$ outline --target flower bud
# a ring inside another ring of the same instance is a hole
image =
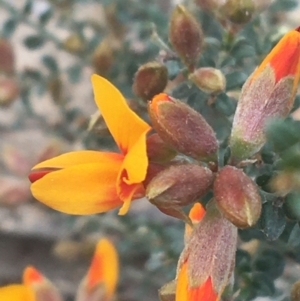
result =
[[[287,116],[293,105],[300,75],[300,30],[298,29],[288,32],[279,42],[267,56],[258,68],[252,74],[244,84],[235,114],[232,129],[230,143],[232,162],[236,162],[248,158],[258,152],[265,142],[265,130],[266,122],[271,118],[277,118]]]
[[[183,62],[189,69],[191,71],[193,70],[198,59],[202,48],[203,40],[203,33],[199,23],[193,15],[182,5],[177,5],[173,11],[170,19],[169,32],[169,38],[171,43]]]
[[[0,38],[0,73],[10,74],[14,72],[15,64],[15,57],[13,48],[9,41],[3,38]]]
[[[261,198],[257,186],[243,171],[232,166],[227,165],[219,171],[216,177],[213,188],[214,195],[217,206],[224,216],[236,226],[240,228],[246,228],[255,225],[260,216],[261,210]]]
[[[27,286],[31,288],[35,293],[35,300],[38,301],[64,301],[58,291],[52,283],[38,271],[34,268],[32,267],[28,267],[24,270],[23,279],[23,283]]]
[[[226,79],[223,73],[219,70],[215,68],[209,67],[204,67],[196,70],[191,74],[189,75],[189,79],[199,88],[206,93],[211,94],[211,93],[216,94],[221,92],[225,90],[226,84]]]
[[[108,72],[112,66],[113,64],[115,55],[114,54],[114,50],[111,44],[111,39],[105,37],[97,47],[94,52],[92,56],[92,64],[98,74],[104,74]]]
[[[12,104],[13,101],[18,97],[19,93],[19,86],[15,78],[3,78],[1,79],[0,80],[0,107],[7,107]]]
[[[213,175],[210,169],[203,166],[192,164],[184,164],[180,165],[174,165],[167,168],[162,171],[155,176],[148,185],[146,189],[146,196],[152,203],[159,207],[185,206],[194,202],[197,198],[206,194],[211,186],[213,179]]]
[[[133,86],[133,91],[137,96],[141,97],[144,101],[150,100],[157,94],[162,93],[165,88],[167,84],[168,80],[168,72],[166,66],[158,62],[149,62],[141,66],[135,74]]]
[[[181,165],[177,165],[171,166],[161,171],[151,180],[146,189],[146,196],[152,204],[153,204],[161,211],[166,214],[183,220],[192,226],[191,221],[181,208],[183,206],[191,204],[198,198],[206,194],[212,184],[213,179],[213,175],[210,169],[202,166],[191,164],[183,164]]]
[[[255,5],[253,1],[254,0],[227,0],[225,4],[222,8],[222,11],[229,20],[234,23],[239,24],[243,24],[248,23],[251,19],[255,11]]]
[[[225,2],[225,0],[195,0],[195,3],[201,8],[206,11],[214,12],[214,11],[219,9]]]
[[[176,155],[176,151],[162,140],[160,136],[156,133],[149,136],[146,141],[147,146],[147,156],[149,160],[149,161],[153,162],[162,163],[167,162],[173,159]]]
[[[206,213],[203,219],[196,226],[184,248],[179,260],[177,270],[176,301],[198,301],[202,300],[209,301],[215,301],[219,300],[230,279],[234,267],[237,239],[237,228],[221,215],[219,211],[215,208],[214,204],[208,204]]]
[[[291,301],[299,301],[300,299],[300,280],[299,280],[293,284],[291,291],[290,297]]]
[[[217,162],[218,142],[216,136],[213,130],[203,117],[197,112],[187,105],[163,93],[161,93],[153,98],[153,99],[148,105],[149,114],[154,128],[163,140],[178,151],[197,160],[202,160],[208,162],[210,161]]]

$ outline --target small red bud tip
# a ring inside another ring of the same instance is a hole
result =
[[[31,266],[29,266],[25,270],[24,269],[23,280],[26,285],[30,285],[34,283],[38,283],[43,281],[43,276],[38,270]]]
[[[33,183],[42,178],[47,174],[54,171],[58,170],[60,169],[56,169],[52,168],[53,169],[46,168],[48,169],[35,170],[31,171],[29,175],[28,176],[29,179],[31,183]]]
[[[300,32],[300,26],[298,26],[295,30],[299,32]]]

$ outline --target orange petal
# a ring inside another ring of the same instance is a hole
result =
[[[29,286],[35,283],[41,283],[44,279],[44,277],[38,270],[31,266],[30,266],[26,268],[23,273],[23,282],[24,284]]]
[[[204,216],[205,214],[205,209],[202,205],[202,204],[197,202],[197,203],[194,204],[189,213],[189,217],[194,225],[200,222]],[[185,228],[185,241],[189,237],[193,229],[192,228],[189,224],[186,223]]]
[[[208,279],[197,287],[191,287],[189,281],[187,266],[187,261],[182,265],[178,274],[176,290],[176,301],[216,301],[220,299],[213,288],[212,283],[211,277],[208,277]]]
[[[88,290],[91,291],[94,289],[97,284],[105,284],[105,294],[108,300],[113,296],[115,292],[119,274],[118,254],[114,246],[110,241],[106,239],[102,239],[97,244],[95,253],[93,257],[92,262],[89,269],[87,277],[87,282]]]
[[[34,197],[46,205],[56,210],[66,213],[83,215],[104,212],[117,207],[123,204],[117,194],[116,187],[117,179],[122,163],[122,159],[114,160],[108,156],[107,159],[96,163],[82,164],[76,165],[60,170],[51,172],[47,174],[42,178],[31,185],[31,190]]]
[[[295,76],[294,87],[294,91],[298,84],[299,79],[300,75],[300,33],[298,28],[297,30],[293,30],[284,35],[283,37],[271,51],[266,57],[260,65],[254,72],[252,76],[252,81],[269,63],[274,70],[277,82],[282,78],[291,75]]]
[[[118,179],[118,185],[117,189],[120,197],[124,202],[124,204],[119,213],[120,215],[126,214],[129,208],[131,200],[133,196],[138,190],[141,191],[142,187],[141,183],[145,180],[147,172],[148,164],[148,160],[146,148],[146,132],[144,132],[139,138],[126,155],[123,162]]]
[[[86,151],[77,151],[66,153],[61,155],[39,163],[32,168],[33,170],[37,169],[46,168],[64,168],[69,167],[75,165],[93,163],[97,163],[108,160],[110,161],[121,160],[123,159],[123,155],[116,153],[110,152]]]
[[[24,285],[8,285],[10,286],[1,287],[0,290],[0,300],[7,301],[35,301],[35,296],[33,291],[28,287]]]
[[[97,105],[113,137],[121,151],[126,154],[136,142],[143,133],[150,130],[150,126],[134,113],[129,107],[120,91],[108,81],[104,78],[94,74],[91,79],[92,81],[95,99]]]

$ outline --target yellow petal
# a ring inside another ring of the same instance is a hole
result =
[[[123,204],[117,194],[116,187],[116,183],[120,168],[122,164],[122,160],[111,160],[109,157],[108,160],[96,163],[75,165],[61,170],[51,172],[35,182],[31,186],[31,190],[34,197],[46,205],[56,210],[70,214],[77,214],[81,215],[99,213],[113,209]]]
[[[8,285],[10,286],[1,287],[0,290],[0,300],[7,301],[35,301],[35,299],[34,292],[28,287],[24,285]]]
[[[97,244],[95,253],[93,257],[91,265],[88,272],[87,278],[87,282],[88,290],[92,291],[95,286],[99,284],[105,284],[105,290],[106,300],[110,300],[115,292],[119,274],[118,254],[114,246],[110,241],[106,239],[102,239]]]
[[[121,168],[118,180],[118,185],[117,189],[120,197],[124,202],[124,204],[119,213],[120,215],[126,214],[129,208],[131,199],[133,198],[133,195],[139,191],[141,192],[142,187],[141,183],[145,180],[146,175],[148,166],[148,159],[146,149],[146,132],[144,132],[139,138],[126,155]],[[139,197],[144,196],[143,194]]]
[[[104,161],[109,162],[113,162],[117,160],[123,160],[123,155],[116,153],[109,152],[87,151],[73,151],[75,152],[70,152],[50,159],[37,164],[31,169],[50,168],[64,168],[69,167],[75,165],[93,163],[103,162]]]
[[[121,151],[126,154],[136,142],[143,133],[150,130],[150,126],[134,113],[129,107],[120,91],[117,88],[104,78],[97,75],[93,75],[92,78],[93,89],[96,103],[113,137]]]

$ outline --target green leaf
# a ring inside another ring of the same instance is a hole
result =
[[[227,90],[231,90],[237,88],[239,88],[243,85],[247,78],[247,76],[245,73],[238,71],[234,71],[231,73],[226,75],[226,86]]]
[[[276,119],[268,124],[266,133],[267,139],[273,146],[275,150],[279,153],[287,149],[292,146],[298,142],[300,142],[300,138],[299,134],[300,130],[300,122],[290,119]]]
[[[44,12],[40,15],[39,20],[42,25],[46,25],[51,18],[53,14],[53,12],[51,8],[50,8]]]
[[[278,161],[278,168],[282,169],[295,170],[299,170],[300,168],[300,142],[295,145],[291,147],[284,152],[282,153],[281,158],[282,159],[279,163]]]
[[[23,8],[23,14],[27,15],[31,13],[32,11],[33,1],[31,0],[27,0]]]
[[[270,278],[274,280],[280,276],[282,275],[285,265],[285,261],[283,256],[278,252],[276,250],[268,249],[269,250],[264,250],[260,255],[255,261],[253,265],[255,270],[261,272],[266,273]]]
[[[265,234],[266,238],[271,241],[277,240],[284,230],[286,223],[285,216],[283,212],[282,208],[273,205],[272,202],[268,202],[264,204],[263,205],[261,217],[259,223],[261,231]]]
[[[75,83],[74,84],[79,82],[81,78],[82,73],[82,69],[81,65],[75,65],[68,68],[67,72],[69,80],[71,83]]]
[[[293,193],[289,193],[286,198],[283,207],[284,211],[287,217],[292,220],[299,221],[300,221],[300,193],[298,192],[291,192]]]
[[[300,246],[300,239],[299,241],[300,233],[300,229],[299,224],[295,224],[294,228],[293,229],[290,234],[289,241],[288,239],[288,244],[293,248],[299,248]]]
[[[3,25],[2,29],[2,33],[5,38],[10,38],[15,31],[18,24],[18,22],[13,18],[9,18],[11,19],[6,20]]]
[[[44,65],[48,68],[51,73],[58,73],[58,69],[59,70],[57,62],[52,56],[48,55],[44,55],[42,58],[42,61]]]
[[[45,41],[43,37],[38,35],[30,35],[32,36],[27,36],[24,40],[24,45],[28,48],[32,50],[38,49],[39,48],[43,46]]]

